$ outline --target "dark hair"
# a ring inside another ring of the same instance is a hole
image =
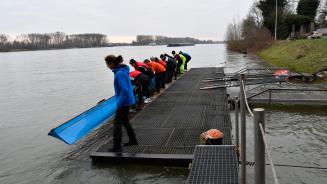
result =
[[[165,57],[162,53],[160,56],[160,58],[164,58]]]
[[[159,60],[156,56],[154,59],[155,62],[159,62]]]
[[[130,59],[130,64],[136,63],[137,62],[133,59]]]
[[[172,51],[173,56],[175,54],[177,53],[174,51]]]
[[[145,58],[144,63],[146,63],[150,62],[147,58],[146,60]]]
[[[111,55],[109,55],[105,57],[105,60],[107,65],[112,64],[114,64],[116,67],[119,63],[120,65],[123,61],[123,57],[120,55],[116,57],[117,56]]]
[[[182,54],[182,51],[180,51],[179,54]]]

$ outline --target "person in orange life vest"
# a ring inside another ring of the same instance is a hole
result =
[[[150,60],[156,62],[162,65],[167,69],[167,63],[165,61],[161,60],[160,60],[156,57],[154,57],[153,60]]]
[[[142,62],[138,62],[133,59],[130,60],[130,65],[132,65],[133,66],[135,70],[139,71],[151,78],[153,78],[155,76],[153,71],[146,64]]]
[[[135,71],[130,72],[130,76],[132,83],[133,83],[138,87],[140,88],[138,95],[138,104],[141,105],[142,101],[142,100],[143,95],[146,99],[145,98],[145,103],[149,103],[151,101],[149,97],[150,97],[149,89],[150,81],[151,80],[148,76],[144,74],[139,71],[135,70]]]
[[[114,85],[116,101],[117,107],[114,122],[113,145],[114,146],[107,151],[112,152],[122,152],[121,142],[122,144],[122,125],[124,126],[127,132],[129,138],[129,142],[124,144],[124,146],[137,145],[137,141],[134,130],[129,122],[128,116],[129,112],[131,106],[135,104],[135,100],[131,83],[129,76],[129,67],[123,64],[122,65],[123,60],[122,56],[108,55],[105,59],[106,64],[109,69],[111,69],[114,74]]]
[[[157,57],[153,57],[153,60],[151,61],[153,61],[160,64],[165,67],[166,71],[164,75],[165,83],[167,80],[167,63],[165,61],[161,60],[160,61]]]
[[[166,70],[164,66],[158,63],[154,62],[150,62],[150,61],[146,59],[144,62],[146,64],[155,72],[156,79],[155,84],[156,82],[156,89],[159,94],[160,90],[160,86],[162,88],[165,88],[165,76]]]
[[[137,61],[133,59],[130,59],[130,66],[131,64],[134,68],[134,69],[139,71],[139,67],[143,67],[142,66],[146,68],[148,68],[148,66],[142,62]]]

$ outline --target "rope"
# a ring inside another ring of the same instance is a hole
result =
[[[296,168],[311,169],[316,169],[327,170],[327,167],[319,167],[313,166],[299,165],[283,164],[274,163],[274,166],[277,167],[289,167]],[[246,165],[253,166],[255,165],[255,162],[251,161],[247,161],[246,164]],[[272,165],[268,163],[267,163],[264,165]],[[242,164],[240,160],[239,163],[240,164]]]
[[[244,82],[242,79],[241,82],[243,90],[245,101],[247,109],[251,116],[254,117],[253,113],[250,108],[248,104],[247,97],[246,95]]]
[[[275,164],[275,166],[284,167],[293,167],[297,168],[312,169],[319,169],[326,170],[327,168],[327,167],[320,167],[310,166],[296,165],[282,164]],[[271,164],[267,164],[265,165],[269,165]]]
[[[272,170],[273,177],[275,182],[275,184],[279,184],[279,183],[276,173],[273,161],[272,160],[271,154],[270,153],[268,149],[268,145],[265,137],[265,133],[264,131],[261,123],[259,123],[259,125],[261,132],[264,144],[265,144],[265,147],[269,160]]]

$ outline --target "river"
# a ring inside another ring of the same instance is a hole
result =
[[[227,51],[222,43],[217,45],[199,45],[187,47],[173,48],[162,46],[91,48],[83,49],[75,49],[0,53],[0,145],[0,184],[62,183],[157,183],[184,183],[187,178],[188,170],[184,168],[134,165],[94,165],[87,155],[91,151],[86,148],[81,148],[80,144],[69,146],[47,135],[50,130],[55,127],[93,106],[100,100],[113,95],[113,73],[107,69],[103,59],[108,54],[121,54],[127,62],[132,58],[139,60],[164,53],[170,53],[172,49],[182,49],[192,55],[189,67],[226,67],[226,71],[231,72],[247,66],[252,67],[265,64],[257,58]],[[327,167],[327,110],[320,108],[288,108],[268,108],[266,114],[266,128],[273,158],[276,163],[304,165]],[[282,183],[307,183],[324,184],[327,180],[327,170],[277,167],[277,173]],[[248,117],[248,154],[252,156],[252,119]],[[266,167],[269,183],[272,182],[270,168]],[[249,167],[249,184],[253,179],[253,171]],[[82,152],[82,156],[72,157],[66,156]]]

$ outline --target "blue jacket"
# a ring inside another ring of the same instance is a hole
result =
[[[188,54],[184,52],[182,52],[182,55],[186,57],[187,61],[190,61],[191,60],[191,56]]]
[[[114,85],[116,98],[117,106],[118,109],[124,106],[130,106],[135,104],[135,100],[131,83],[129,75],[129,67],[125,65],[118,65],[113,69],[114,75]]]

